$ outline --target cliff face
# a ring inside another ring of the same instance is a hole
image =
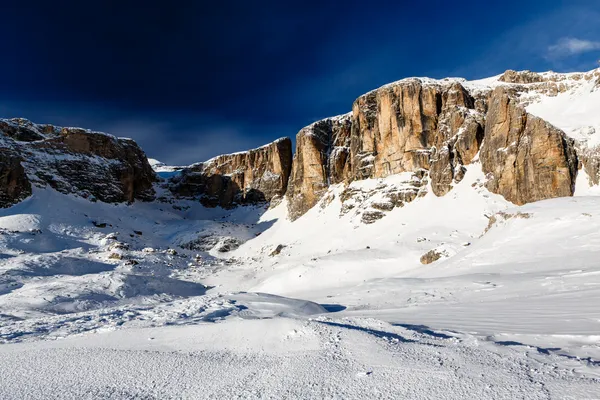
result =
[[[494,90],[491,99],[485,129],[485,138],[480,155],[483,171],[488,174],[487,186],[490,191],[500,194],[516,205],[554,197],[571,196],[574,192],[578,163],[573,141],[562,132],[545,121],[526,112],[509,93],[505,88],[499,87]]]
[[[293,164],[287,192],[289,213],[292,219],[299,217],[315,205],[330,185],[347,181],[351,178],[350,161],[350,149],[351,115],[347,114],[341,116],[322,120],[302,129],[296,136],[296,152],[293,160]]]
[[[352,166],[352,175],[354,179],[378,178],[403,172],[414,172],[422,169],[429,170],[434,192],[440,196],[448,192],[452,182],[462,179],[464,165],[469,164],[478,151],[483,135],[483,115],[476,110],[476,101],[460,83],[456,82],[431,83],[417,79],[409,79],[382,88],[358,98],[353,105],[352,142],[351,151],[353,161]]]
[[[576,95],[594,99],[600,88],[600,70],[577,74],[562,74],[507,71],[498,77],[472,82],[460,79],[409,78],[387,85],[359,97],[353,104],[351,113],[318,121],[299,131],[296,140],[296,153],[292,159],[292,140],[285,138],[254,150],[221,156],[182,169],[163,184],[177,197],[198,199],[207,206],[232,207],[236,205],[278,201],[286,194],[290,219],[296,219],[318,203],[334,184],[343,183],[348,186],[340,195],[342,203],[341,213],[361,214],[363,223],[372,223],[390,211],[431,191],[438,196],[446,195],[464,176],[471,163],[480,161],[488,189],[517,204],[573,194],[578,168],[584,168],[592,184],[598,184],[600,179],[600,125],[594,126],[596,119],[568,134],[581,137],[575,140],[545,120],[532,114],[534,108],[551,97]],[[0,207],[10,206],[30,195],[32,186],[50,186],[59,191],[110,202],[154,199],[153,183],[157,179],[143,152],[133,141],[77,128],[60,128],[49,125],[37,125],[22,119],[0,120]],[[367,179],[379,179],[375,187],[353,183]],[[537,109],[546,119],[551,120],[555,113]],[[322,203],[332,201],[331,194]],[[568,131],[572,124],[562,127]]]
[[[76,128],[62,128],[49,125],[37,125],[23,119],[0,120],[0,142],[1,184],[2,207],[10,206],[31,194],[31,184],[41,187],[49,186],[63,193],[77,195],[106,202],[130,202],[136,200],[152,200],[154,196],[153,183],[156,177],[143,152],[136,143],[128,139],[121,139],[102,133]]]
[[[271,201],[284,195],[286,191],[291,170],[292,160],[292,146],[290,138],[282,138],[263,147],[245,152],[218,156],[206,162],[195,164],[182,170],[180,175],[174,178],[168,187],[176,196],[188,198],[198,198],[207,206],[219,206],[228,208],[238,204],[251,204]]]
[[[31,186],[21,162],[21,157],[15,152],[8,148],[0,148],[0,208],[4,208],[9,207],[23,200],[31,194]]]
[[[436,80],[424,78],[411,78],[387,85],[361,96],[354,102],[351,115],[318,121],[298,133],[292,176],[288,193],[290,218],[296,219],[318,202],[331,184],[410,173],[410,199],[423,195],[427,182],[434,195],[442,196],[450,192],[454,184],[461,181],[470,163],[479,160],[488,179],[486,186],[490,191],[503,195],[507,200],[519,204],[555,197],[572,196],[579,163],[585,168],[592,184],[598,184],[600,165],[597,148],[582,147],[562,131],[544,120],[527,112],[525,107],[542,99],[554,97],[580,88],[586,82],[595,82],[595,90],[599,90],[600,70],[577,74],[538,73],[509,70],[499,77],[479,82],[470,82],[459,79]],[[381,214],[395,207],[395,202],[390,200],[383,209],[379,204],[372,212]],[[353,196],[344,195],[343,208],[354,207],[356,199],[346,204]]]
[[[468,165],[477,153],[483,137],[483,116],[476,108],[479,104],[460,83],[453,81],[437,83],[411,78],[376,90],[360,97],[354,102],[352,114],[316,122],[298,133],[292,176],[288,193],[290,217],[297,218],[317,203],[330,184],[373,178],[381,178],[405,172],[414,172],[419,179],[428,179],[421,171],[429,171],[434,193],[441,196],[449,191],[453,182],[461,181],[464,171],[464,165]]]

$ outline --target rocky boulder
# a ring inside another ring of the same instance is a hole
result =
[[[200,199],[204,205],[211,207],[219,206],[227,208],[240,204],[255,204],[263,202],[269,202],[283,196],[286,192],[292,165],[292,144],[290,138],[283,138],[262,147],[244,152],[219,156],[205,162],[192,165],[181,170],[180,174],[172,178],[168,185],[172,193],[179,197]]]
[[[488,176],[487,186],[490,191],[500,194],[513,203],[520,204],[556,197],[571,196],[574,191],[578,163],[573,140],[567,137],[564,133],[547,122],[526,112],[506,88],[499,87],[494,90],[491,98],[485,126],[485,139],[481,147],[480,158],[483,170]]]
[[[498,80],[501,82],[521,84],[526,84],[542,82],[545,80],[540,74],[526,70],[525,71],[521,71],[507,70],[502,74]]]

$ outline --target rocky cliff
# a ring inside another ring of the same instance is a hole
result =
[[[211,207],[218,206],[228,208],[238,204],[252,204],[276,200],[285,194],[290,176],[292,161],[292,144],[290,138],[282,138],[272,143],[250,151],[218,156],[208,161],[184,168],[169,182],[168,187],[175,196],[186,198],[198,198],[204,204]]]
[[[574,140],[567,137],[566,134],[545,121],[526,112],[505,87],[497,87],[492,94],[486,120],[484,140],[480,155],[483,171],[488,174],[487,186],[490,191],[500,194],[513,203],[522,205],[531,202],[556,197],[570,196],[574,193],[578,164],[578,159],[574,145]]]
[[[350,146],[351,122],[351,113],[316,122],[302,129],[296,136],[296,152],[294,156],[293,164],[287,192],[289,213],[292,219],[299,217],[315,205],[330,185],[351,180]]]
[[[353,102],[351,113],[318,121],[304,128],[297,134],[295,154],[292,159],[292,141],[284,138],[254,150],[221,156],[181,169],[162,183],[175,198],[197,199],[207,206],[232,207],[236,205],[278,201],[286,194],[290,219],[298,218],[323,199],[324,206],[334,198],[328,187],[342,183],[346,189],[338,193],[342,202],[341,214],[352,212],[360,215],[363,222],[372,223],[393,209],[424,195],[429,191],[438,196],[446,195],[461,180],[472,163],[477,163],[486,175],[485,187],[517,205],[548,198],[573,195],[578,171],[584,170],[591,184],[598,184],[600,179],[600,121],[592,106],[600,101],[600,70],[571,74],[520,72],[510,70],[499,76],[482,80],[410,78],[386,85],[361,96]],[[37,125],[22,119],[0,120],[0,205],[4,207],[17,203],[31,194],[32,186],[50,186],[57,190],[107,202],[153,200],[155,176],[143,152],[133,141],[77,128],[60,128],[49,125]],[[595,112],[587,112],[585,121],[554,118],[575,98]],[[369,178],[378,180],[374,185],[356,184]]]
[[[478,152],[484,133],[484,116],[481,110],[484,106],[482,100],[474,97],[457,81],[438,81],[415,79],[407,79],[386,86],[361,96],[355,101],[350,115],[320,121],[300,131],[297,137],[297,148],[288,195],[290,216],[294,219],[301,215],[319,200],[330,184],[373,178],[380,178],[407,172],[415,173],[412,181],[425,179],[429,176],[421,171],[428,171],[434,193],[441,196],[449,191],[453,182],[459,182],[464,174],[464,165],[468,165]],[[413,187],[414,196],[426,181]]]
[[[478,160],[487,176],[486,187],[518,205],[554,197],[573,195],[578,168],[583,166],[592,184],[598,184],[600,152],[581,144],[550,123],[526,111],[527,106],[545,99],[579,90],[587,82],[596,82],[591,90],[599,90],[600,70],[577,74],[539,73],[509,70],[497,77],[474,82],[453,78],[438,80],[426,78],[409,78],[387,85],[361,96],[354,102],[351,114],[319,121],[298,132],[287,206],[292,219],[298,218],[322,198],[331,184],[411,173],[402,183],[402,201],[398,202],[389,195],[383,204],[365,202],[374,195],[355,189],[345,191],[342,211],[356,207],[357,201],[362,204],[363,211],[378,216],[423,194],[427,186],[437,196],[444,196],[462,179],[470,163]],[[390,193],[389,187],[379,192]]]
[[[106,202],[131,202],[135,200],[152,200],[154,196],[153,182],[157,179],[144,153],[134,141],[78,128],[63,128],[50,125],[38,125],[24,119],[2,119],[0,123],[0,206],[5,207],[15,204],[31,194],[31,185],[42,187],[48,186],[63,193],[76,195]]]

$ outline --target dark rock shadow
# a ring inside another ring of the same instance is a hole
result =
[[[202,172],[202,164],[181,170],[179,174],[172,176],[166,183],[169,190],[176,196],[180,198],[192,200],[197,200],[203,205],[208,208],[220,207],[229,210],[239,206],[265,206],[263,212],[257,214],[255,221],[246,221],[249,223],[257,223],[263,213],[267,210],[267,206],[272,198],[262,191],[254,188],[242,189],[234,180],[231,176],[218,174],[206,175]],[[267,230],[273,222],[269,221],[270,225],[261,227],[261,231]],[[264,222],[259,225],[268,223]]]
[[[443,339],[452,339],[453,336],[448,335],[432,330],[431,328],[424,325],[402,324],[393,324],[393,326],[397,326],[422,334],[428,335],[436,338]]]
[[[336,304],[320,304],[320,306],[324,308],[327,312],[332,313],[339,312],[343,311],[347,309],[347,307],[342,305]]]
[[[408,339],[398,334],[390,332],[383,331],[357,326],[327,321],[315,321],[325,325],[352,330],[358,331],[383,339],[389,339],[396,340],[403,343],[418,343],[416,340]]]

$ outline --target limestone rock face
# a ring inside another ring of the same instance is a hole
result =
[[[350,147],[351,117],[349,113],[341,116],[322,120],[302,129],[296,136],[296,153],[293,160],[293,164],[287,193],[290,218],[295,219],[313,207],[323,195],[329,185],[348,181],[350,177]]]
[[[10,149],[6,148],[0,148],[0,208],[4,208],[9,207],[21,201],[31,195],[31,186],[21,162],[21,158],[14,152]]]
[[[436,195],[443,195],[451,189],[453,183],[461,180],[465,170],[464,165],[468,165],[478,153],[483,136],[484,115],[479,109],[485,109],[484,99],[475,98],[456,80],[434,81],[412,78],[388,85],[359,97],[354,103],[352,114],[320,121],[300,131],[297,137],[297,149],[288,193],[290,217],[294,220],[317,203],[331,184],[371,178],[381,178],[405,172],[429,171],[433,190]]]
[[[439,190],[434,188],[434,192],[442,193],[449,190],[449,185],[455,177],[460,177],[460,165],[468,165],[477,153],[483,137],[483,115],[476,110],[476,101],[462,85],[456,81],[433,83],[417,79],[408,79],[381,88],[358,98],[353,105],[353,116],[351,153],[353,158],[352,167],[352,175],[354,179],[380,177],[423,169],[430,170],[431,175],[440,173],[445,176],[432,176],[432,182],[440,182]]]
[[[144,153],[135,142],[129,139],[121,139],[107,134],[76,128],[62,128],[49,125],[38,125],[23,119],[0,120],[0,135],[1,145],[19,158],[28,179],[32,184],[42,187],[47,185],[58,191],[107,202],[131,202],[135,200],[152,200],[154,196],[153,182],[157,179]]]
[[[584,169],[588,176],[591,185],[600,185],[600,147],[596,146],[598,147],[580,149],[579,153]]]
[[[499,81],[508,83],[527,84],[532,83],[543,82],[544,78],[539,74],[534,72],[528,71],[521,71],[507,70],[499,79]]]
[[[226,208],[239,204],[253,204],[270,201],[285,195],[292,164],[292,146],[290,138],[282,138],[263,147],[245,152],[218,156],[206,162],[195,164],[182,170],[180,175],[174,178],[170,184],[171,191],[176,195],[182,197],[198,198],[207,206],[213,207],[220,206]]]
[[[485,139],[482,144],[480,156],[483,170],[488,176],[487,186],[490,191],[503,195],[506,199],[516,204],[521,204],[556,197],[570,196],[573,194],[578,162],[573,140],[567,137],[563,132],[541,119],[527,113],[504,87],[499,87],[494,90],[491,98],[485,126]]]

